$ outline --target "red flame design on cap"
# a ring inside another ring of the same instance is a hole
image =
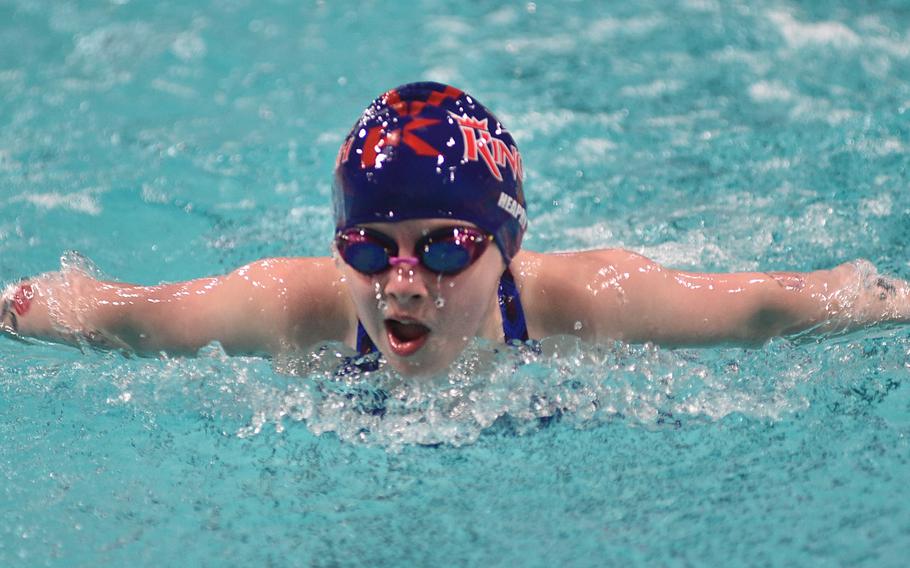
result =
[[[376,159],[383,146],[388,145],[394,147],[401,143],[409,147],[419,156],[434,157],[441,153],[426,141],[418,136],[414,131],[424,127],[431,126],[441,121],[437,119],[419,118],[419,115],[426,106],[432,106],[437,107],[448,99],[457,99],[463,95],[463,91],[448,85],[444,91],[432,91],[426,101],[412,101],[402,100],[398,91],[394,89],[387,92],[383,97],[386,105],[402,117],[410,118],[403,128],[394,130],[388,131],[379,126],[374,126],[367,131],[361,156],[361,168],[367,168],[376,167]]]

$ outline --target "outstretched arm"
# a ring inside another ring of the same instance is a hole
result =
[[[668,269],[642,256],[623,250],[603,250],[555,255],[538,255],[537,270],[527,271],[537,275],[537,285],[545,285],[551,302],[540,302],[542,319],[552,332],[576,334],[590,340],[619,339],[632,342],[651,341],[667,345],[700,345],[724,343],[758,344],[772,337],[810,330],[820,332],[853,329],[882,322],[910,322],[910,287],[907,282],[878,275],[870,263],[861,261],[841,265],[833,269],[805,273],[787,272],[712,274]]]
[[[274,353],[322,341],[345,339],[348,308],[337,271],[330,258],[322,259],[274,259],[259,261],[242,267],[227,275],[158,286],[146,286],[98,281],[78,271],[46,274],[10,287],[4,295],[0,322],[7,332],[76,344],[82,342],[104,348],[125,349],[142,354],[155,354],[163,351],[176,354],[192,353],[212,341],[219,341],[229,353]]]

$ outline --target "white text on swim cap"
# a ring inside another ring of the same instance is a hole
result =
[[[449,110],[449,114],[459,125],[464,144],[464,150],[463,159],[469,161],[477,161],[480,157],[496,180],[502,181],[503,177],[500,169],[508,165],[515,180],[521,180],[523,176],[521,156],[518,150],[514,145],[510,147],[503,141],[494,137],[489,131],[487,117],[481,120],[465,115],[461,117]]]
[[[518,221],[523,231],[527,226],[527,217],[525,208],[516,200],[511,196],[502,191],[499,197],[497,205],[518,220]]]

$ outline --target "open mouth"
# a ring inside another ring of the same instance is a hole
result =
[[[423,346],[427,339],[431,330],[425,325],[415,322],[402,321],[393,319],[386,319],[384,323],[390,346],[393,352],[397,355],[406,357],[413,354]]]

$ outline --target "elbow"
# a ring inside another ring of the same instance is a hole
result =
[[[814,319],[800,298],[796,291],[782,290],[778,285],[773,286],[762,286],[753,300],[744,325],[748,338],[757,343],[763,343],[775,337],[785,337],[806,330],[814,324]]]
[[[791,335],[804,330],[808,327],[807,323],[799,320],[791,311],[776,307],[763,307],[756,310],[746,325],[745,340],[757,344],[761,344],[773,338]]]

